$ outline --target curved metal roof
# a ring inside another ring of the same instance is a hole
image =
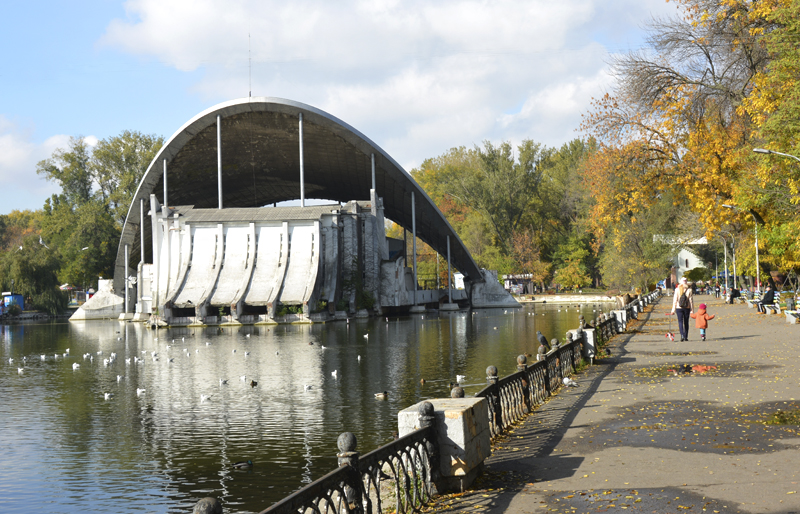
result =
[[[305,104],[280,98],[252,97],[225,102],[209,108],[186,123],[168,140],[150,164],[135,193],[122,231],[115,267],[115,289],[120,292],[124,286],[124,247],[129,244],[131,269],[138,262],[139,248],[140,199],[144,199],[147,211],[151,192],[161,197],[163,189],[163,160],[167,161],[168,205],[192,205],[197,208],[218,208],[217,179],[217,116],[221,119],[223,207],[257,207],[300,198],[299,114],[303,113],[304,182],[306,199],[325,199],[343,202],[370,199],[371,179],[371,154],[375,155],[376,194],[383,199],[385,216],[410,231],[412,226],[411,193],[415,193],[417,236],[441,254],[446,255],[446,237],[450,234],[452,264],[470,279],[482,280],[479,268],[460,239],[434,203],[406,171],[381,148],[355,129],[330,114]],[[145,215],[145,235],[150,234],[150,219]],[[146,257],[151,263],[149,246],[146,242]]]

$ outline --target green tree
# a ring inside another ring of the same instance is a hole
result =
[[[93,177],[89,167],[91,155],[90,147],[82,136],[70,137],[67,149],[56,149],[51,157],[38,163],[36,169],[37,174],[43,175],[46,179],[56,182],[61,186],[63,194],[69,203],[75,206],[83,204],[91,198]]]
[[[542,145],[526,139],[518,148],[518,159],[515,160],[511,145],[505,141],[496,147],[489,141],[484,142],[484,148],[475,147],[479,160],[479,167],[471,173],[461,174],[455,177],[455,183],[464,202],[479,211],[485,216],[497,239],[497,243],[505,256],[510,253],[512,233],[520,227],[529,205],[534,198],[541,182],[542,172],[539,163],[542,157]]]
[[[4,252],[0,258],[0,274],[3,288],[8,291],[11,286],[11,280],[14,279],[14,291],[22,294],[26,299],[30,299],[30,307],[53,314],[61,313],[67,306],[68,298],[59,288],[58,271],[60,267],[60,261],[56,252],[40,244],[39,235],[31,234],[24,238],[21,248]]]
[[[161,136],[148,135],[135,131],[124,130],[120,135],[99,141],[91,154],[90,168],[93,178],[99,186],[98,192],[103,202],[107,204],[117,223],[122,226],[127,215],[131,200],[148,166],[163,145],[165,139]]]

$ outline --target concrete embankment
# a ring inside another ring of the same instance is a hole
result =
[[[709,339],[703,342],[691,319],[689,342],[672,341],[664,335],[678,328],[665,314],[670,309],[669,295],[647,310],[630,332],[616,336],[609,346],[612,354],[576,377],[579,387],[561,392],[494,444],[493,455],[486,462],[486,472],[468,494],[439,498],[436,510],[505,513],[554,512],[658,512],[779,513],[800,512],[799,426],[765,424],[776,412],[800,410],[800,369],[797,365],[799,327],[784,323],[784,316],[759,315],[745,305],[727,305],[712,297],[698,296],[695,301],[709,304],[709,313],[718,316],[709,322]]]

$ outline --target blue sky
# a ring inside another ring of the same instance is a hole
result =
[[[333,114],[371,138],[408,170],[454,146],[481,144],[482,140],[519,142],[526,137],[555,147],[582,135],[576,130],[592,99],[612,87],[606,64],[611,54],[642,46],[641,26],[652,16],[673,15],[676,5],[659,0],[398,1],[388,0],[328,2],[317,0],[290,3],[267,0],[129,0],[5,2],[0,47],[0,214],[16,209],[38,209],[57,188],[35,174],[35,165],[74,136],[83,135],[90,142],[114,136],[127,129],[168,137],[195,114],[222,101],[247,96],[251,69],[253,96],[276,96],[304,102]]]

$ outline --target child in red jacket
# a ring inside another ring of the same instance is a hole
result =
[[[706,309],[706,304],[700,304],[697,313],[691,313],[690,316],[696,319],[696,328],[700,329],[701,337],[702,341],[706,341],[706,330],[708,326],[708,320],[714,319],[715,315],[708,315]]]

